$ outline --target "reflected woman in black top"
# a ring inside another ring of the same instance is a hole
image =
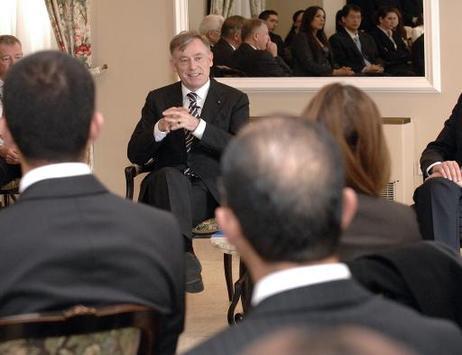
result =
[[[341,76],[352,75],[355,73],[348,67],[334,68],[332,58],[324,28],[326,15],[324,10],[321,7],[313,6],[306,9],[303,15],[300,30],[295,36],[291,46],[294,74],[296,76],[326,76],[335,75]]]

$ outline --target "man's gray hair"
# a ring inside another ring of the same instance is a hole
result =
[[[206,37],[200,35],[197,31],[182,31],[174,37],[170,42],[170,54],[173,55],[174,51],[178,49],[178,50],[183,51],[187,45],[189,45],[193,40],[197,39],[201,41],[208,50],[210,50],[210,43]]]
[[[224,20],[224,17],[220,15],[212,14],[204,17],[199,26],[199,31],[201,35],[205,35],[210,31],[216,31],[220,33],[221,33],[221,28],[223,24]]]

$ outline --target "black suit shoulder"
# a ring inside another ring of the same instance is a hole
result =
[[[294,74],[300,76],[326,76],[331,75],[333,71],[333,67],[330,53],[326,55],[321,48],[313,50],[310,45],[306,33],[300,32],[295,35],[291,46],[293,67],[294,69]]]
[[[237,69],[242,71],[249,76],[264,77],[268,76],[277,77],[289,76],[291,73],[290,69],[284,61],[278,57],[274,57],[268,52],[264,50],[253,49],[248,43],[242,43],[234,53],[234,61]]]
[[[462,94],[461,94],[456,105],[455,105],[449,118],[445,121],[443,129],[441,130],[436,139],[428,144],[421,156],[420,163],[422,171],[426,177],[426,171],[430,165],[438,161],[455,160],[462,166],[462,140]]]
[[[379,197],[370,196],[358,193],[358,209],[355,217],[350,225],[343,233],[340,240],[339,253],[341,258],[345,260],[349,260],[362,255],[407,244],[418,242],[422,239],[419,229],[415,212],[413,209],[406,205]]]
[[[263,301],[252,310],[242,322],[226,330],[192,350],[189,354],[240,354],[250,344],[275,331],[288,327],[305,328],[307,332],[311,327],[338,326],[343,324],[363,326],[379,332],[405,344],[420,354],[428,355],[437,353],[446,354],[458,354],[462,346],[462,336],[456,326],[448,322],[426,318],[407,308],[371,294],[353,280],[340,280],[299,288],[273,295]]]
[[[225,39],[221,38],[212,49],[213,55],[213,60],[214,66],[219,66],[224,65],[233,68],[234,64],[232,58],[234,50],[228,42]]]

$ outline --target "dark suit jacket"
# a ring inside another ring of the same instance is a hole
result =
[[[384,62],[385,71],[392,73],[398,68],[403,66],[407,66],[409,61],[411,60],[411,54],[409,50],[400,35],[395,31],[393,34],[393,38],[398,48],[395,48],[393,43],[387,35],[381,30],[377,27],[372,28],[369,33],[373,38],[375,42],[380,56]]]
[[[358,195],[358,210],[351,224],[348,228],[342,235],[340,241],[339,254],[342,260],[347,260],[352,259],[361,255],[368,254],[406,244],[415,243],[422,240],[417,221],[415,211],[408,206],[400,203],[389,201],[380,197],[374,197],[359,193]]]
[[[236,68],[244,72],[247,76],[258,77],[282,77],[291,75],[291,70],[280,56],[274,57],[268,52],[264,50],[256,50],[246,43],[242,43],[234,53],[233,58]]]
[[[451,116],[445,122],[444,126],[435,141],[429,143],[425,150],[423,152],[420,161],[421,168],[424,175],[426,176],[426,169],[432,164],[438,161],[453,160],[457,161],[460,166],[462,166],[462,95],[460,95],[457,103],[453,109]]]
[[[234,49],[225,39],[221,38],[212,49],[213,55],[213,62],[214,66],[221,66],[223,65],[232,68],[234,67],[233,58]]]
[[[321,49],[316,50],[316,54],[309,45],[307,34],[303,32],[300,32],[295,35],[291,45],[292,63],[294,71],[294,75],[299,76],[327,76],[332,74],[334,68],[333,67],[331,51],[327,54]]]
[[[165,167],[177,167],[181,169],[185,169],[187,158],[190,167],[204,182],[213,196],[218,202],[219,196],[216,181],[220,173],[219,168],[219,161],[222,153],[230,140],[249,119],[249,103],[247,95],[238,90],[211,79],[210,88],[200,117],[206,121],[206,128],[201,140],[194,139],[189,156],[186,154],[184,130],[177,130],[168,134],[161,142],[156,142],[153,134],[154,126],[162,117],[162,112],[173,106],[182,106],[183,102],[180,82],[175,83],[150,92],[147,97],[142,112],[142,116],[135,129],[128,144],[128,157],[131,162],[142,165],[146,163],[153,157],[154,161],[153,171]]]
[[[462,329],[462,305],[459,301],[462,297],[462,260],[459,253],[455,252],[442,243],[432,242],[420,242],[411,245],[370,254],[348,262],[351,272],[358,281],[373,292],[382,295],[413,308],[427,316],[446,319],[456,322]]]
[[[27,188],[16,203],[0,212],[0,233],[1,237],[0,260],[0,316],[43,311],[61,310],[77,304],[96,306],[129,303],[151,306],[159,310],[164,316],[161,341],[158,353],[171,354],[175,349],[177,338],[183,329],[184,313],[184,251],[183,240],[176,222],[171,214],[150,207],[122,199],[112,194],[92,175],[81,176],[40,181]]]
[[[336,66],[342,66],[351,67],[355,73],[360,73],[366,64],[365,65],[364,57],[372,64],[382,64],[382,61],[379,57],[376,45],[373,39],[367,34],[363,32],[359,32],[359,37],[361,44],[361,53],[352,38],[343,28],[329,38],[329,42],[332,49],[334,62]]]
[[[339,280],[295,289],[274,295],[264,300],[250,312],[242,322],[225,330],[205,343],[194,349],[189,354],[237,354],[252,342],[265,336],[276,330],[289,326],[300,328],[301,326],[314,327],[349,325],[356,325],[370,328],[402,342],[420,354],[459,354],[462,347],[462,336],[459,329],[452,323],[423,317],[414,311],[377,296],[372,295],[353,280]]]

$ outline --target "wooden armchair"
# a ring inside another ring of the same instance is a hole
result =
[[[147,355],[154,354],[154,347],[159,327],[158,322],[158,315],[156,311],[144,306],[125,304],[96,308],[91,308],[83,306],[75,306],[67,310],[60,312],[29,314],[0,318],[0,354],[80,354],[94,354]]]
[[[146,173],[152,170],[152,165],[147,164],[142,166],[136,165],[132,165],[125,167],[124,171],[125,175],[126,187],[125,197],[128,199],[133,200],[134,190],[134,185],[135,177],[143,173]],[[193,228],[192,232],[194,237],[209,236],[217,232],[219,228],[214,218],[212,218],[201,223]],[[223,260],[224,269],[228,298],[231,302],[233,294],[232,265],[232,256],[225,253]]]

